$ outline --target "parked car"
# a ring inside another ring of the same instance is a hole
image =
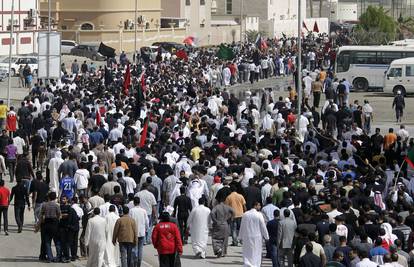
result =
[[[86,57],[95,61],[103,61],[106,59],[103,55],[98,52],[99,47],[98,46],[86,45],[79,45],[73,48],[72,47],[70,54],[75,56],[79,56]]]
[[[176,51],[181,50],[186,50],[186,47],[183,45],[178,43],[172,42],[156,42],[151,45],[153,46],[161,47],[165,50],[171,53],[171,54],[175,54]]]
[[[71,40],[62,40],[61,43],[61,54],[70,54],[72,49],[79,45],[75,41]]]
[[[37,57],[31,57],[13,56],[11,62],[11,68],[10,75],[12,76],[16,76],[18,70],[20,65],[26,66],[24,65],[28,64],[31,69],[32,73],[37,74],[38,66],[38,61]],[[9,57],[7,57],[0,61],[0,70],[1,72],[5,71],[6,75],[8,75],[9,61]]]

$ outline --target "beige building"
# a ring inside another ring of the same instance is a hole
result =
[[[137,37],[138,47],[145,46],[157,41],[172,41],[181,42],[185,37],[185,28],[161,28],[160,22],[161,12],[161,0],[120,0],[116,1],[110,0],[49,0],[52,2],[51,15],[54,22],[54,28],[62,33],[62,39],[75,40],[80,43],[93,44],[99,44],[101,41],[119,50],[133,51],[135,32],[134,28],[135,14],[135,4],[137,1],[137,10],[138,14],[137,25]],[[47,20],[48,12],[48,0],[40,0],[40,11],[44,27]]]

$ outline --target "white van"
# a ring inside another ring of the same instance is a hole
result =
[[[399,59],[392,61],[388,69],[385,74],[384,85],[384,92],[396,94],[399,90],[404,96],[406,93],[410,93],[414,92],[414,57],[410,57],[412,58],[407,58]]]
[[[27,63],[31,69],[32,73],[37,75],[38,65],[38,61],[37,57],[27,56],[12,56],[11,59],[11,76],[15,76],[18,75],[18,70],[21,65],[24,67]],[[7,57],[0,61],[0,71],[4,71],[8,74],[9,61],[9,57]]]

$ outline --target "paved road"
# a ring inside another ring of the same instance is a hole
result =
[[[3,232],[0,233],[0,267],[33,267],[44,266],[46,265],[37,261],[40,243],[40,235],[33,232],[33,211],[26,211],[25,218],[25,225],[23,233],[18,234],[14,218],[13,205],[9,209],[10,236],[4,236]],[[364,99],[368,99],[375,110],[374,127],[379,127],[384,131],[390,127],[400,127],[395,123],[393,110],[391,109],[392,97],[386,95],[382,93],[373,93],[351,93],[351,101],[358,99],[361,103]],[[182,258],[182,266],[191,266],[196,263],[197,267],[208,266],[222,266],[229,265],[238,266],[242,265],[241,251],[241,247],[229,247],[229,252],[227,257],[218,259],[213,256],[211,245],[210,244],[207,259],[193,259],[193,255],[190,244],[184,247],[184,254]],[[284,89],[291,81],[287,79],[277,79],[273,78],[253,85],[247,84],[236,86],[229,89],[233,91],[238,95],[242,94],[246,90],[254,91],[266,87],[279,87],[279,94],[285,97],[287,94]],[[406,97],[406,104],[405,117],[403,121],[412,135],[414,135],[414,97]],[[143,266],[158,266],[156,251],[150,246],[146,246],[144,250],[144,258],[145,262]],[[17,83],[17,79],[13,79],[13,85],[11,97],[15,106],[28,93],[27,89],[18,88]],[[0,83],[0,99],[5,99],[7,91],[7,82],[4,81]],[[70,264],[49,264],[46,266],[84,266],[86,262],[78,261]],[[266,260],[262,266],[270,266],[271,264]]]

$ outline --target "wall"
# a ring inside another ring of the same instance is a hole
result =
[[[288,37],[293,37],[297,36],[298,21],[296,20],[286,20],[282,21],[275,21],[273,28],[274,36],[278,37],[278,38],[282,37],[282,33],[286,35]],[[328,34],[329,28],[328,18],[312,18],[310,19],[305,19],[304,21],[308,29],[311,30],[313,29],[315,21],[317,22],[320,34],[324,32]],[[302,28],[302,30],[306,35],[306,30]]]
[[[118,54],[121,51],[132,52],[134,49],[134,31],[126,30],[112,30],[83,31],[75,30],[66,30],[62,31],[62,39],[75,40],[80,43],[97,45],[101,42],[116,49]],[[183,27],[178,29],[158,29],[142,30],[137,33],[137,47],[148,46],[157,41],[170,41],[180,43],[183,41],[186,36],[186,31]],[[230,43],[233,41],[238,42],[240,38],[239,26],[222,26],[218,27],[212,27],[209,32],[205,31],[200,35],[202,41],[197,45],[201,46],[212,45],[217,45],[221,43]]]

